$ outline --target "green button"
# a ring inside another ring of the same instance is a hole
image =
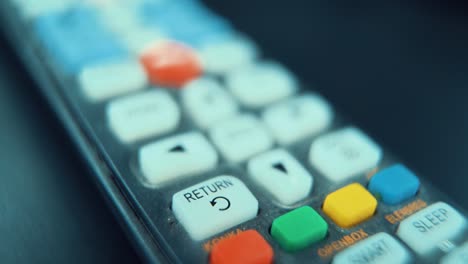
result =
[[[308,206],[303,206],[285,214],[279,217],[274,220],[271,229],[271,234],[275,240],[279,243],[282,248],[288,251],[295,251],[300,250],[316,242],[321,240],[327,235],[328,225],[322,217],[312,208]]]

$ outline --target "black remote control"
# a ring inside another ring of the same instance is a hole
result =
[[[250,38],[236,30],[229,22],[195,0],[9,0],[1,3],[4,30],[17,49],[18,53],[74,139],[120,219],[128,230],[146,261],[180,263],[422,263],[468,263],[468,235],[466,214],[454,203],[338,113],[326,99],[310,89],[281,64],[262,55],[259,47]]]

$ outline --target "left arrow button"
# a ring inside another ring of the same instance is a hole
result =
[[[151,143],[142,147],[139,152],[139,164],[144,177],[144,182],[152,187],[160,187],[176,180],[192,176],[200,173],[204,173],[215,168],[217,163],[218,157],[214,148],[202,134],[198,132],[191,132],[184,134],[175,136]]]

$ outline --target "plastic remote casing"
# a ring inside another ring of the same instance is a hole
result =
[[[213,239],[238,230],[255,229],[267,240],[274,250],[276,263],[328,263],[338,251],[334,251],[330,254],[321,253],[331,242],[339,240],[352,233],[362,231],[370,235],[380,232],[395,233],[399,223],[393,224],[386,220],[385,216],[416,201],[429,205],[438,201],[447,202],[463,213],[462,209],[420,176],[421,186],[417,195],[409,201],[393,206],[380,203],[376,213],[372,218],[350,229],[344,229],[329,221],[329,230],[326,238],[302,251],[291,253],[282,250],[269,233],[271,224],[275,218],[302,205],[308,205],[315,209],[322,215],[321,209],[323,201],[328,194],[352,182],[358,182],[366,186],[368,181],[367,174],[362,174],[347,181],[334,184],[326,180],[321,173],[310,165],[307,158],[311,142],[316,138],[331,131],[351,125],[349,121],[336,111],[333,123],[321,133],[287,146],[275,146],[285,148],[296,157],[314,177],[314,189],[308,197],[294,206],[283,206],[272,200],[268,195],[248,178],[245,162],[237,164],[221,161],[217,169],[201,175],[197,175],[176,182],[160,189],[147,188],[141,181],[142,175],[137,163],[138,150],[141,146],[167,136],[154,137],[126,145],[118,141],[107,127],[105,112],[107,102],[93,103],[84,98],[74,78],[60,71],[35,37],[30,24],[20,19],[20,15],[7,0],[0,4],[3,30],[11,41],[24,64],[61,120],[89,165],[95,179],[119,219],[136,245],[143,258],[147,261],[158,263],[202,263],[207,261],[209,254],[206,250]],[[257,217],[201,242],[193,241],[175,218],[170,206],[173,194],[183,189],[210,178],[223,174],[234,175],[243,181],[259,201],[260,207]],[[180,126],[169,135],[196,130],[195,124],[185,114]],[[398,158],[385,151],[379,166],[382,169],[398,162]],[[415,262],[425,263],[441,257],[444,253],[441,249],[429,258],[423,258],[412,253]],[[467,231],[452,242],[459,245],[468,238]],[[258,114],[259,110],[244,108],[240,110]],[[299,94],[309,90],[308,86],[303,84]],[[171,91],[172,95],[180,102],[178,91]]]

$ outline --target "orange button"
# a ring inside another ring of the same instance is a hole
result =
[[[210,257],[210,264],[236,264],[240,263],[245,264],[269,264],[273,262],[273,250],[266,240],[255,230],[248,230],[239,234],[221,241],[213,247]]]
[[[201,64],[195,52],[190,48],[180,43],[168,41],[161,42],[146,50],[142,55],[140,59],[147,73],[150,80],[154,85],[178,88],[199,76],[202,72]]]

